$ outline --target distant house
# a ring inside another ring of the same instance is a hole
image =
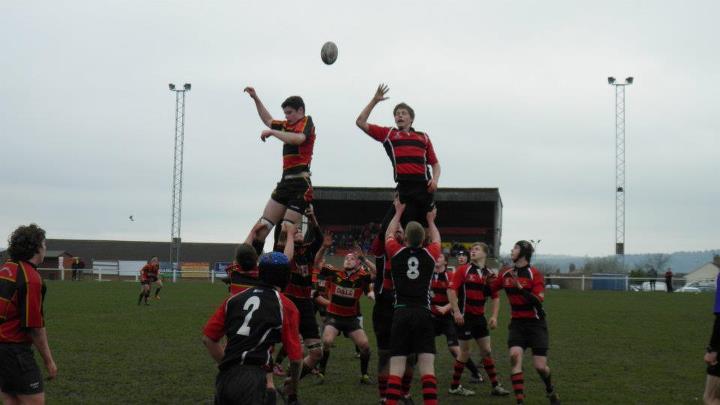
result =
[[[685,276],[687,283],[699,281],[715,280],[720,270],[720,255],[715,255],[713,261],[714,262],[709,262],[692,271]]]
[[[44,260],[38,267],[40,268],[55,269],[67,269],[71,268],[73,257],[73,255],[68,252],[64,250],[47,250]],[[9,259],[9,255],[6,250],[2,250],[4,251],[0,251],[0,260],[4,262],[4,261]]]

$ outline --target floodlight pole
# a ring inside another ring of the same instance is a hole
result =
[[[616,259],[624,270],[625,267],[625,222],[626,200],[625,196],[626,186],[626,162],[625,123],[626,119],[625,102],[625,87],[632,84],[634,80],[633,77],[627,77],[624,83],[617,83],[613,77],[608,77],[608,84],[615,87],[615,142],[616,146],[615,157],[615,177],[616,181],[615,194],[616,198],[615,205],[615,232],[616,240],[615,249]]]
[[[181,216],[182,194],[183,157],[184,135],[185,107],[185,93],[191,89],[191,85],[187,82],[182,89],[176,89],[174,84],[169,85],[170,91],[175,92],[176,99],[175,108],[175,128],[174,151],[172,195],[171,245],[170,250],[170,263],[172,271],[173,282],[176,282],[178,269],[180,271],[181,257]]]

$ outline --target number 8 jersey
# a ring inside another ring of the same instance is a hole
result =
[[[272,345],[282,342],[291,361],[298,361],[302,359],[302,352],[299,340],[299,312],[293,303],[282,294],[269,286],[259,285],[232,296],[221,305],[207,323],[203,332],[207,337],[217,342],[224,336],[228,337],[223,359],[219,366],[220,370],[225,370],[236,365],[250,365],[265,366],[270,364]]]
[[[391,273],[395,289],[395,307],[420,307],[430,309],[430,286],[435,264],[441,253],[440,243],[432,243],[426,247],[414,248],[403,246],[392,237],[386,240],[386,250],[391,261]]]

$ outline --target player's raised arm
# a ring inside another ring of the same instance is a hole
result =
[[[441,243],[441,236],[439,231],[435,223],[435,219],[437,215],[437,207],[433,207],[433,209],[427,213],[428,231],[430,239],[430,243]]]
[[[294,236],[297,231],[297,228],[295,224],[285,221],[282,225],[282,230],[286,235],[286,239],[284,253],[287,257],[288,261],[292,261],[294,256]]]
[[[255,102],[256,108],[262,122],[269,128],[270,128],[273,120],[272,116],[263,104],[257,95],[256,91],[253,87],[249,86],[244,89],[244,90],[253,100]]]
[[[370,115],[375,106],[380,102],[389,98],[384,95],[389,91],[389,87],[384,84],[380,84],[377,89],[373,97],[369,103],[361,112],[356,121],[356,125],[361,129],[368,134],[372,136],[369,126],[368,121]]]
[[[399,199],[397,196],[394,201],[395,213],[392,219],[389,224],[385,236],[385,240],[389,239],[394,236],[396,232],[400,226],[400,221],[405,208],[405,204],[400,203]]]

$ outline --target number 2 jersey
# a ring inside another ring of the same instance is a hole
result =
[[[395,307],[421,307],[430,310],[430,286],[435,264],[441,253],[441,247],[439,242],[432,243],[425,247],[414,248],[402,245],[392,237],[386,240],[386,251],[391,262],[391,273],[395,291]]]
[[[246,365],[269,366],[271,359],[272,345],[282,342],[290,361],[300,361],[302,357],[299,335],[299,312],[293,303],[286,297],[269,286],[261,284],[229,297],[215,312],[204,327],[203,334],[214,341],[219,341],[224,335],[228,339],[219,369],[225,370],[236,365]]]

